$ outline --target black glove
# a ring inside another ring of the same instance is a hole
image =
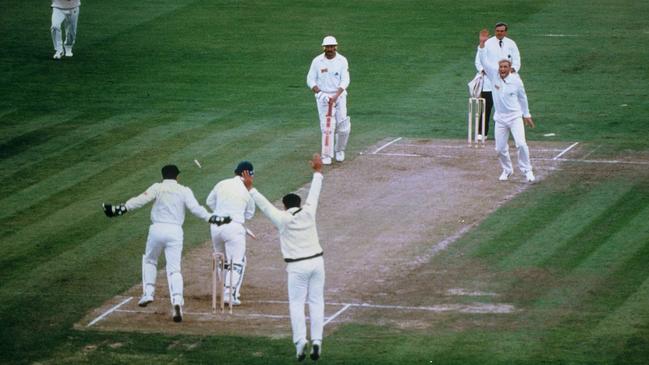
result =
[[[218,226],[225,224],[227,224],[231,222],[231,218],[229,216],[225,217],[221,217],[214,215],[212,215],[209,220],[208,222],[211,224],[215,224]]]
[[[127,213],[127,209],[124,204],[121,204],[114,206],[113,205],[104,203],[102,206],[103,210],[107,217],[111,218],[116,216],[120,216],[126,213]]]

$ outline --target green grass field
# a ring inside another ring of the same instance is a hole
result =
[[[294,363],[290,340],[248,337],[193,336],[77,331],[71,327],[90,310],[138,283],[149,209],[135,212],[126,219],[108,222],[99,208],[102,201],[124,201],[158,180],[160,166],[173,161],[183,170],[182,179],[202,202],[216,180],[229,176],[239,159],[254,160],[260,188],[272,200],[309,181],[304,161],[320,147],[314,101],[304,80],[324,34],[333,33],[350,62],[351,80],[348,105],[353,125],[349,156],[386,137],[459,138],[465,137],[466,82],[472,78],[478,30],[506,20],[523,56],[522,72],[537,128],[528,132],[529,141],[542,140],[545,133],[556,133],[555,140],[596,145],[598,157],[646,150],[649,107],[649,47],[649,3],[625,0],[484,2],[430,1],[251,1],[183,0],[82,2],[75,57],[54,62],[49,29],[51,11],[46,1],[24,0],[3,8],[0,29],[4,35],[0,64],[0,363],[79,364],[164,364],[168,363],[269,364]],[[432,333],[348,323],[326,338],[324,364],[649,364],[649,173],[640,168],[566,168],[512,200],[427,265],[460,275],[469,267],[481,267],[485,275],[471,279],[500,292],[521,311],[507,318],[490,315],[451,315]],[[187,250],[199,243],[205,233],[201,222],[189,217],[185,226]],[[192,166],[193,158],[203,162],[203,171]]]

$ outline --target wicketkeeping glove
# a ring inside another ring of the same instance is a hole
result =
[[[126,213],[127,213],[127,209],[124,204],[115,205],[104,203],[102,205],[103,210],[107,217],[111,218],[116,216],[120,216]]]

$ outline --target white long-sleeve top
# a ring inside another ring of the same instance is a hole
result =
[[[338,88],[347,89],[350,83],[349,67],[347,59],[339,53],[332,59],[327,59],[324,52],[313,59],[306,79],[308,87],[311,89],[317,85],[321,91],[328,93],[334,93],[338,91]]]
[[[504,79],[500,77],[497,63],[494,65],[489,59],[488,54],[489,50],[486,46],[483,48],[478,47],[478,54],[487,77],[490,81],[493,87],[492,94],[495,110],[494,117],[494,121],[499,122],[507,123],[517,118],[524,117],[531,117],[529,110],[528,101],[523,82],[518,73],[511,73]]]
[[[292,260],[314,256],[323,252],[319,242],[316,226],[316,214],[319,197],[322,185],[323,174],[316,172],[313,177],[308,195],[306,201],[301,208],[291,208],[287,210],[280,210],[267,200],[263,195],[253,188],[250,193],[259,208],[271,221],[278,229],[280,237],[281,249],[284,259]]]
[[[155,200],[151,212],[151,219],[152,223],[165,223],[181,225],[184,223],[185,215],[185,208],[202,220],[208,221],[211,215],[204,207],[199,204],[190,188],[177,183],[176,179],[165,179],[160,183],[156,183],[152,185],[141,194],[128,200],[125,204],[128,211],[137,209]]]
[[[208,196],[206,202],[208,207],[210,207],[217,216],[224,217],[229,216],[233,222],[243,224],[245,220],[250,219],[254,216],[255,208],[255,204],[244,184],[241,177],[237,175],[232,178],[223,180],[216,184]]]
[[[52,4],[51,6],[52,8],[65,9],[72,9],[80,6],[82,1],[78,0],[52,0]]]
[[[505,37],[502,40],[502,47],[500,41],[497,37],[493,36],[485,42],[485,48],[487,48],[489,57],[487,62],[497,65],[500,60],[505,59],[509,60],[512,64],[512,67],[517,73],[520,72],[521,64],[520,54],[517,45],[512,39]],[[475,59],[475,66],[478,72],[482,72],[484,68],[480,59],[479,53],[477,51]],[[485,77],[482,91],[492,91],[493,89],[490,81]]]

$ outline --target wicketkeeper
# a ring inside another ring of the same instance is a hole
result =
[[[182,322],[182,308],[184,304],[183,291],[183,278],[181,272],[181,261],[184,235],[182,227],[185,217],[185,209],[206,222],[216,223],[216,219],[204,207],[199,204],[190,188],[178,184],[177,179],[180,172],[176,165],[167,165],[162,168],[163,181],[152,185],[141,194],[128,200],[123,204],[115,205],[104,203],[103,207],[105,214],[109,217],[121,216],[132,210],[139,208],[154,200],[151,212],[151,219],[152,223],[149,229],[145,252],[142,258],[142,270],[143,294],[138,306],[145,307],[154,300],[155,286],[157,274],[157,264],[160,254],[164,250],[166,261],[166,270],[172,308],[172,317],[175,322]]]
[[[307,85],[314,92],[319,116],[322,135],[322,163],[326,165],[331,164],[333,158],[340,162],[344,161],[346,148],[351,128],[350,118],[347,114],[347,106],[346,102],[347,90],[350,83],[349,68],[347,59],[337,51],[337,40],[332,36],[326,36],[323,40],[322,45],[324,52],[313,59],[307,77]]]

